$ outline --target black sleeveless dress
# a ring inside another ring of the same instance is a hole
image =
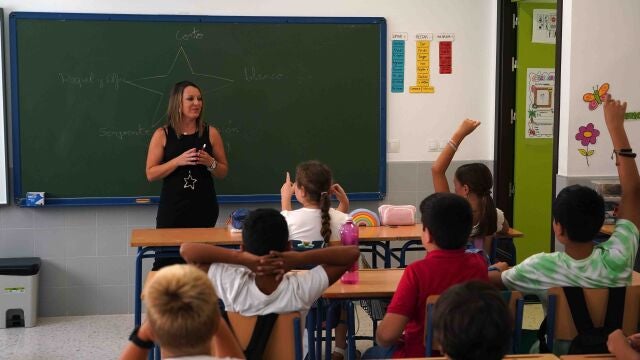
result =
[[[215,226],[219,213],[219,207],[212,175],[205,165],[190,165],[179,167],[163,179],[162,187],[156,221],[156,228],[184,228],[211,227]],[[211,155],[213,150],[209,138],[209,127],[205,126],[202,137],[197,134],[183,135],[179,138],[172,127],[165,128],[166,140],[162,162],[166,162],[193,148],[202,149],[203,144],[206,144],[205,151]],[[155,270],[168,265],[185,262],[179,257],[160,257],[154,262],[153,269]]]

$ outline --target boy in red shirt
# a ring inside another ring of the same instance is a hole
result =
[[[435,193],[424,199],[420,205],[421,219],[423,225],[422,242],[427,252],[425,258],[409,265],[406,269],[384,317],[377,329],[376,340],[379,345],[368,349],[361,359],[401,358],[406,357],[423,357],[425,353],[424,339],[425,329],[425,309],[427,296],[440,294],[452,285],[475,279],[488,281],[487,264],[481,254],[464,252],[472,226],[472,212],[468,202],[458,195],[447,193]]]

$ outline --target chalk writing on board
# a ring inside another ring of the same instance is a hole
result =
[[[130,130],[103,128],[98,128],[98,136],[100,137],[115,138],[121,140],[132,137],[139,136],[150,137],[154,130],[153,128],[146,128],[139,124],[138,123],[138,128]]]
[[[177,31],[176,32],[175,36],[176,40],[188,41],[189,40],[199,40],[204,39],[204,33],[200,32],[197,28],[194,27],[193,29],[188,31],[189,32],[183,32],[179,30]]]
[[[257,81],[272,80],[276,81],[285,79],[287,75],[280,73],[275,72],[273,73],[261,73],[257,72],[255,66],[251,66],[248,68],[244,66],[244,77],[246,81]]]
[[[212,92],[225,88],[232,85],[234,80],[220,76],[204,73],[202,68],[197,73],[192,67],[190,58],[184,48],[180,45],[166,73],[147,76],[125,81],[126,84],[133,86],[159,96],[152,118],[152,123],[150,127],[156,127],[163,123],[165,119],[162,109],[166,109],[168,98],[165,93],[173,84],[184,79],[184,72],[189,73],[195,82],[200,88],[203,95]]]
[[[92,72],[85,74],[74,74],[59,72],[58,77],[62,84],[78,88],[89,87],[99,87],[97,88],[113,87],[113,89],[118,90],[121,82],[126,82],[126,79],[122,77],[117,73],[109,73],[103,76],[100,76]]]

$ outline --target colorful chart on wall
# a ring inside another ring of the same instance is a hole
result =
[[[526,117],[525,138],[529,139],[552,138],[553,134],[554,104],[554,91],[555,73],[553,68],[527,68],[526,112],[527,111]]]

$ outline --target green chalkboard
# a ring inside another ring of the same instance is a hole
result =
[[[20,203],[29,191],[45,191],[47,204],[125,204],[148,198],[156,202],[161,183],[148,183],[144,170],[148,143],[153,131],[164,124],[168,90],[179,80],[191,80],[201,87],[205,104],[204,120],[220,129],[231,168],[228,177],[215,183],[221,202],[277,200],[285,171],[293,172],[297,162],[316,158],[333,168],[335,178],[355,199],[380,198],[385,193],[386,161],[386,88],[386,26],[383,18],[313,18],[223,17],[28,13],[10,14],[14,179],[14,198]]]

